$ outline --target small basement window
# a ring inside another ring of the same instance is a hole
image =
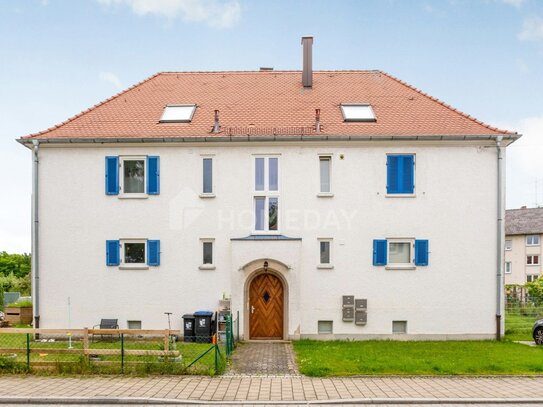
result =
[[[332,334],[333,332],[333,321],[325,321],[322,320],[318,321],[318,333],[321,334]]]
[[[178,105],[167,105],[164,109],[163,113],[160,119],[160,123],[186,123],[191,122],[196,108],[195,104],[182,104]]]
[[[142,329],[142,325],[141,321],[135,320],[128,320],[127,323],[128,329],[138,329],[138,330]]]
[[[403,334],[407,333],[407,321],[392,321],[392,333],[395,334]]]
[[[352,103],[348,104],[341,104],[340,106],[344,120],[344,121],[349,122],[372,122],[376,121],[375,115],[371,105],[367,104],[357,104]]]

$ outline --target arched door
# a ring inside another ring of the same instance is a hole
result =
[[[250,285],[249,296],[249,310],[250,316],[249,320],[250,324],[249,328],[251,339],[283,339],[283,320],[284,312],[283,285],[280,279],[273,274],[265,273],[257,276],[253,279]]]

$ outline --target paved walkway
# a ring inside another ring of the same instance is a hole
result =
[[[266,376],[286,376],[293,375],[300,376],[296,365],[294,351],[290,342],[260,342],[248,342],[240,343],[233,354],[230,366],[225,376],[251,375]]]
[[[119,401],[126,400],[137,403],[185,401],[226,404],[235,400],[252,404],[262,402],[274,403],[289,402],[300,402],[308,404],[336,401],[342,403],[357,401],[361,404],[380,403],[424,403],[441,402],[457,403],[481,400],[488,402],[543,402],[543,377],[481,377],[477,378],[455,377],[374,377],[340,378],[276,377],[241,376],[235,377],[170,376],[162,377],[70,377],[0,376],[0,402],[26,401],[34,398],[56,402],[75,402],[82,399],[94,401]]]

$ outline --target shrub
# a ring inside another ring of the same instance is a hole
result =
[[[19,301],[6,305],[9,307],[32,307],[32,301],[26,300],[24,301]]]

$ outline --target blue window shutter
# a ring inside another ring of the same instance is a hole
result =
[[[383,266],[387,264],[387,240],[373,240],[373,266]]]
[[[106,266],[118,266],[120,263],[120,240],[106,240]]]
[[[398,193],[399,189],[398,177],[399,167],[399,156],[391,155],[387,155],[387,193],[389,194]]]
[[[160,264],[160,241],[158,240],[148,240],[147,243],[147,264],[150,266],[159,266]]]
[[[428,265],[429,249],[429,244],[428,240],[416,240],[415,243],[415,265],[420,266],[426,266]]]
[[[119,158],[116,156],[105,156],[105,191],[107,195],[118,195],[119,191]]]
[[[414,191],[414,155],[405,155],[401,157],[402,159],[401,166],[402,164],[402,177],[401,182],[402,186],[401,191],[403,193],[412,194]]]
[[[147,193],[151,195],[158,195],[160,192],[160,162],[158,156],[147,156]]]

